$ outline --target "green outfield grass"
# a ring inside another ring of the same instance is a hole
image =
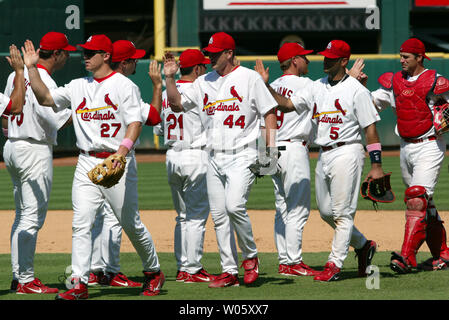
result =
[[[148,298],[139,296],[140,288],[89,287],[89,299],[96,300],[441,300],[446,300],[449,295],[449,271],[427,272],[420,272],[404,275],[396,275],[389,269],[388,264],[390,255],[386,252],[377,253],[372,264],[378,267],[378,290],[374,278],[357,278],[357,261],[352,250],[346,260],[342,275],[341,280],[329,283],[314,282],[312,277],[290,277],[282,276],[277,273],[277,255],[273,253],[260,253],[260,277],[254,284],[249,286],[243,285],[243,271],[240,269],[240,287],[212,289],[208,288],[206,283],[188,284],[175,282],[176,266],[173,254],[167,253],[159,253],[162,269],[166,276],[166,281],[160,296]],[[65,290],[64,277],[64,271],[70,264],[70,254],[37,254],[35,260],[35,267],[36,275],[46,284]],[[0,300],[53,300],[56,295],[17,295],[8,291],[11,279],[8,272],[3,272],[0,277]],[[133,280],[142,282],[141,263],[136,253],[121,253],[121,269]],[[216,274],[220,273],[218,253],[206,253],[202,261],[209,272]],[[304,261],[316,268],[321,268],[327,259],[327,253],[304,253]],[[0,270],[10,270],[10,256],[3,253],[0,257]],[[419,254],[418,259],[426,259],[429,254]],[[372,289],[367,288],[368,281]]]
[[[138,163],[139,187],[139,206],[141,210],[152,209],[173,209],[170,190],[167,181],[165,163]],[[71,210],[71,190],[74,171],[74,166],[54,167],[54,181],[49,206],[50,211],[60,209]],[[405,189],[402,180],[398,157],[383,157],[383,167],[385,172],[392,172],[391,183],[397,199],[393,204],[379,204],[379,210],[404,210],[403,197]],[[256,181],[252,188],[248,203],[248,209],[265,209],[274,210],[274,201],[273,184],[270,177],[265,177]],[[448,195],[449,185],[449,177],[448,168],[449,160],[445,158],[444,163],[436,189],[434,199],[439,210],[449,210],[449,199]],[[12,182],[6,169],[0,169],[0,200],[0,210],[5,209],[11,210],[15,208],[12,193]],[[311,173],[312,199],[311,203],[312,209],[316,209],[314,179],[314,172],[316,164],[316,159],[311,159]],[[359,210],[373,210],[372,203],[359,197]],[[365,160],[364,177],[370,168],[369,159]]]

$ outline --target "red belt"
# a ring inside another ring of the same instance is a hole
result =
[[[329,150],[337,148],[346,144],[345,142],[339,142],[335,144],[330,146],[322,146],[321,148],[323,152],[325,151],[329,151]]]
[[[433,141],[437,139],[437,137],[435,136],[430,136],[426,138],[415,139],[403,138],[404,141],[410,143],[420,143],[426,141]]]
[[[84,153],[83,154],[98,158],[103,158],[101,159],[107,158],[111,155],[115,153],[116,152],[109,152],[103,151],[105,152],[88,151],[80,150],[80,153]]]

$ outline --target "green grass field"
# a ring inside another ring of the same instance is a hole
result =
[[[407,275],[396,275],[389,268],[390,252],[378,252],[373,261],[379,272],[368,279],[356,278],[357,264],[352,248],[343,268],[342,281],[330,283],[316,283],[309,277],[290,277],[280,276],[277,272],[277,255],[273,253],[260,253],[261,265],[260,269],[261,275],[255,285],[247,287],[242,284],[239,288],[208,289],[206,284],[184,284],[175,282],[176,265],[173,253],[159,253],[162,269],[166,275],[166,281],[161,295],[150,299],[157,301],[163,300],[178,301],[190,300],[201,301],[226,300],[356,300],[446,300],[449,296],[449,271],[411,273]],[[139,175],[139,201],[141,209],[173,209],[164,163],[142,163],[138,165]],[[35,273],[46,283],[64,290],[63,276],[65,268],[70,265],[70,254],[37,254],[35,260]],[[53,188],[49,209],[71,209],[71,189],[74,167],[55,167]],[[55,295],[17,295],[9,292],[10,276],[10,254],[1,254],[0,259],[0,300],[53,300]],[[258,180],[252,189],[248,205],[249,209],[274,209],[273,185],[269,177]],[[391,182],[397,198],[396,203],[380,205],[381,210],[403,210],[403,200],[404,187],[402,183],[398,157],[384,157],[383,163],[384,171],[393,173]],[[149,300],[138,296],[139,288],[99,288],[90,288],[89,292],[91,300]],[[447,194],[449,179],[447,171],[448,160],[446,158],[434,198],[440,210],[449,210],[449,198]],[[121,253],[122,270],[133,280],[142,280],[141,263],[136,253]],[[0,172],[0,194],[1,198],[0,209],[14,210],[14,202],[12,198],[12,185],[7,171],[3,168]],[[304,253],[304,261],[316,268],[321,268],[327,260],[328,252]],[[215,274],[220,274],[219,259],[218,253],[206,253],[202,261],[208,271]],[[372,210],[372,203],[359,198],[359,209]],[[314,190],[314,176],[312,171],[312,209],[316,209]],[[420,253],[417,258],[421,261],[429,257],[428,253]],[[378,288],[368,289],[366,283],[379,284]],[[315,168],[316,160],[311,159],[311,168]],[[365,172],[370,168],[367,161]]]

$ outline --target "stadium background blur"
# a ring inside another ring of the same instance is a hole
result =
[[[0,56],[6,56],[11,43],[21,46],[26,39],[31,39],[37,48],[41,36],[50,31],[58,31],[67,34],[70,44],[75,45],[84,42],[90,35],[104,33],[114,41],[124,38],[133,41],[137,48],[145,49],[148,53],[138,64],[136,74],[130,77],[140,88],[144,101],[150,101],[152,88],[147,72],[150,59],[160,60],[166,49],[178,53],[186,48],[204,48],[213,32],[224,31],[232,35],[237,43],[237,56],[242,65],[253,68],[256,58],[260,57],[269,68],[272,81],[281,74],[276,56],[279,47],[286,41],[298,41],[316,52],[324,49],[331,39],[341,39],[348,42],[352,49],[351,61],[360,56],[366,60],[365,72],[369,75],[368,88],[372,90],[378,87],[377,77],[385,72],[400,70],[398,50],[402,42],[413,35],[424,42],[432,60],[425,63],[426,67],[435,69],[444,76],[449,77],[449,0],[359,0],[337,1],[280,1],[180,0],[129,0],[119,5],[103,0],[90,1],[78,0],[2,0],[0,4]],[[382,112],[378,130],[384,148],[396,149],[400,140],[394,133],[395,116],[391,110]],[[54,73],[54,78],[59,85],[63,85],[72,79],[86,75],[80,51],[72,54],[65,68]],[[58,146],[54,149],[56,157],[77,154],[73,127],[61,131],[58,137]],[[144,127],[137,152],[164,152],[163,140],[153,136],[152,127]],[[314,54],[310,58],[309,77],[314,80],[323,76],[321,56]],[[11,70],[5,58],[0,60],[0,91],[4,90],[7,77]],[[4,137],[0,135],[0,158],[3,151]]]

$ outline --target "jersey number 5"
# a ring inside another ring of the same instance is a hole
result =
[[[103,123],[101,126],[101,137],[115,137],[119,131],[121,127],[121,124],[119,123],[113,123],[109,124],[107,123]],[[114,133],[113,131],[112,136],[110,133],[111,127],[115,128]]]
[[[338,130],[341,128],[337,127],[331,127],[330,132],[330,139],[334,140],[338,139],[339,135]]]
[[[172,113],[168,115],[166,119],[166,122],[171,122],[173,119],[173,123],[170,124],[167,128],[167,139],[170,140],[177,140],[177,136],[175,135],[171,135],[170,131],[176,128],[179,123],[180,132],[180,136],[179,140],[183,140],[183,116],[182,114],[177,118],[175,114]]]

